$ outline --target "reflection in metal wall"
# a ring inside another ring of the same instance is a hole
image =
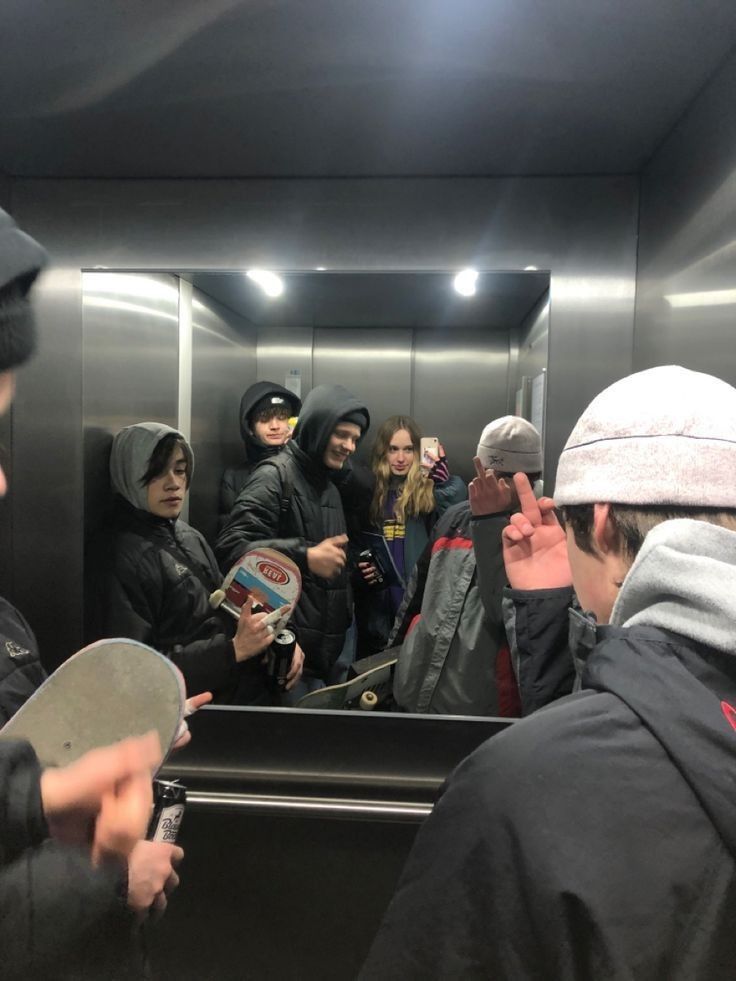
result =
[[[330,329],[319,329],[314,332],[313,380],[315,385],[326,384],[341,384],[366,404],[371,416],[371,430],[359,449],[359,458],[367,459],[377,427],[388,415],[411,412],[412,348],[412,331],[408,329],[367,328],[350,330]]]
[[[350,270],[459,268],[471,262],[481,269],[523,269],[531,264],[551,271],[551,297],[554,316],[548,387],[547,461],[552,464],[582,407],[606,384],[630,370],[639,183],[635,177],[407,180],[110,181],[13,181],[13,213],[17,221],[47,247],[56,266],[43,277],[36,297],[41,337],[41,356],[23,373],[13,418],[14,496],[13,513],[15,600],[38,632],[42,650],[56,643],[71,650],[81,637],[82,544],[81,353],[81,269],[102,265],[120,269],[228,269],[264,265],[279,269],[337,268]],[[34,544],[69,573],[51,597],[36,597],[37,564]],[[37,475],[39,445],[44,447],[44,466],[64,479],[51,493]]]
[[[487,332],[475,329],[459,331],[417,331],[415,338],[414,393],[412,413],[425,434],[438,436],[443,444],[453,472],[468,480],[473,476],[473,459],[481,431],[487,422],[511,411],[508,404],[509,340],[507,331]]]
[[[298,383],[294,389],[301,398],[313,387],[312,378],[312,364],[313,332],[311,328],[297,329],[278,329],[270,326],[260,329],[258,336],[257,361],[258,381],[272,381],[289,388],[287,378],[297,379]]]
[[[212,542],[215,538],[220,479],[226,466],[238,466],[242,458],[242,445],[239,429],[239,403],[244,390],[256,380],[256,342],[255,331],[234,314],[198,290],[194,290],[192,304],[191,441],[195,456],[196,470],[190,493],[189,521]]]
[[[736,58],[734,54],[702,92],[651,161],[643,175],[634,357],[634,368],[642,369],[659,364],[675,363],[716,375],[736,385],[736,359],[733,354],[736,313],[736,120],[732,101],[736,88]]]
[[[82,277],[83,293],[83,372],[82,411],[84,443],[85,540],[94,534],[103,518],[110,498],[108,472],[109,451],[113,435],[125,426],[140,421],[155,420],[177,427],[179,292],[177,278],[168,275],[126,274],[107,272],[85,272]]]

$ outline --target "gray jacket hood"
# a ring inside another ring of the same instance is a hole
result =
[[[143,422],[122,429],[113,439],[110,461],[110,476],[112,488],[134,507],[140,510],[148,511],[147,487],[142,485],[141,481],[147,470],[152,453],[160,441],[169,434],[175,434],[189,445],[180,432],[164,424],[156,422]]]
[[[650,531],[625,579],[611,615],[611,624],[615,626],[652,626],[661,628],[724,652],[734,652],[734,628],[731,614],[736,594],[736,532],[693,519],[673,519],[664,522]]]

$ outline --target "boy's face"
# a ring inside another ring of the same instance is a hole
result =
[[[279,446],[285,444],[290,432],[288,423],[289,411],[284,408],[276,408],[272,410],[260,413],[254,418],[252,430],[253,434],[260,443],[265,446]]]
[[[361,435],[361,428],[356,424],[340,420],[336,426],[328,441],[323,457],[324,464],[327,468],[340,470],[350,455],[354,453]]]
[[[595,550],[595,555],[581,550],[576,543],[572,529],[568,526],[565,531],[568,556],[575,592],[583,610],[593,612],[599,624],[606,624],[610,622],[611,613],[627,571],[626,564],[617,551],[612,549],[607,535],[608,511],[608,504],[594,504],[594,525],[591,537]]]
[[[147,486],[147,501],[149,511],[159,517],[170,519],[177,519],[183,506],[187,488],[187,467],[185,454],[180,447],[175,447],[163,473],[151,480]]]

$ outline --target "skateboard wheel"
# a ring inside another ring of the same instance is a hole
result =
[[[218,589],[211,594],[209,598],[209,605],[214,609],[218,609],[226,597],[226,594],[224,590]]]
[[[364,692],[363,692],[360,698],[359,706],[361,710],[368,711],[372,710],[378,705],[378,698],[375,692],[369,690]]]

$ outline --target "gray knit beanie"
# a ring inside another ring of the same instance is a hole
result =
[[[653,368],[631,375],[609,386],[589,404],[574,428],[560,456],[554,498],[559,505],[605,502],[639,505],[668,504],[690,506],[736,508],[736,389],[722,380],[706,374],[671,365]]]
[[[538,473],[542,471],[542,443],[540,434],[532,424],[522,417],[507,415],[491,422],[483,429],[476,453],[484,468],[504,472]]]

